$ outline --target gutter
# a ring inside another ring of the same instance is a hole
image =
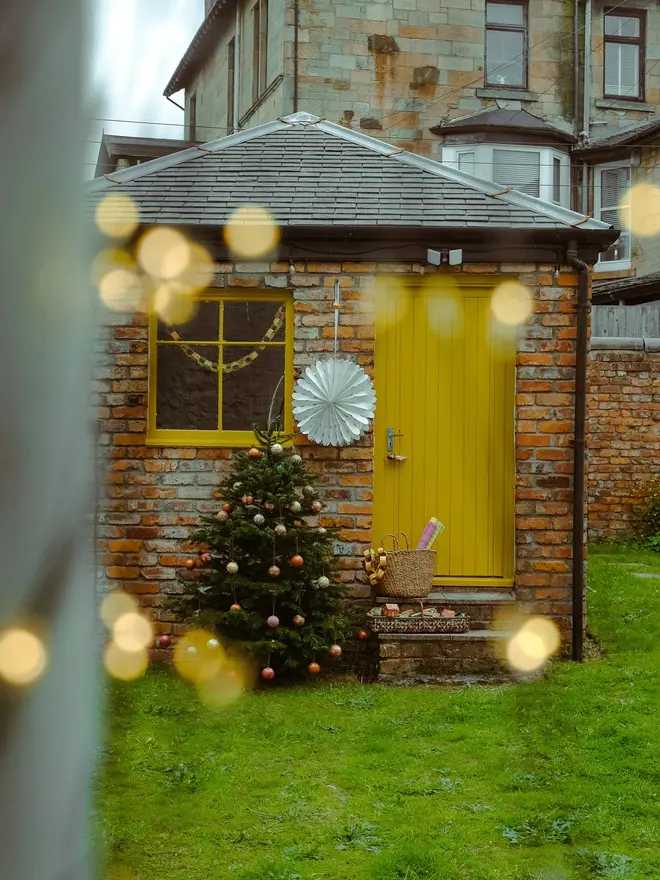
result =
[[[590,271],[587,263],[579,258],[576,241],[571,241],[566,252],[567,263],[578,271],[576,361],[575,388],[573,505],[572,649],[572,660],[582,662],[584,658],[585,594],[584,566],[585,562],[585,507],[586,401]]]

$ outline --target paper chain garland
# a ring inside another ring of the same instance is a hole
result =
[[[228,374],[244,368],[254,361],[264,349],[264,347],[258,348],[238,360],[225,364],[216,364],[202,356],[189,345],[185,343],[179,346],[184,353],[200,367],[214,373],[219,372],[220,365],[223,373]],[[261,340],[262,343],[270,342],[282,326],[286,315],[286,307],[282,306],[277,312],[271,326]],[[177,331],[170,325],[165,324],[166,330],[174,341],[184,343]]]
[[[377,551],[372,548],[364,551],[364,568],[368,575],[369,581],[372,586],[378,585],[382,579],[385,573],[386,563],[386,552],[383,547],[379,547]]]

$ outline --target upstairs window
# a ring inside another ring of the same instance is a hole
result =
[[[235,38],[232,38],[227,47],[227,67],[228,71],[227,78],[227,107],[226,128],[227,134],[233,133],[234,129],[235,101],[235,62],[236,58],[235,45]]]
[[[605,12],[604,21],[604,96],[609,97],[643,100],[644,88],[645,23],[643,12],[613,12]]]
[[[612,271],[631,268],[630,237],[630,209],[629,196],[631,184],[631,165],[605,165],[594,168],[594,214],[596,219],[622,230],[620,237],[606,252],[602,253],[595,268],[602,271]]]
[[[485,79],[486,85],[513,88],[527,88],[527,5],[523,2],[494,2],[490,0],[486,4],[486,38]]]
[[[539,151],[530,150],[525,151],[510,149],[497,149],[493,149],[493,181],[508,186],[535,197],[540,197],[540,175],[541,155]]]
[[[189,100],[188,113],[188,137],[191,142],[195,142],[197,139],[197,132],[196,111],[197,103],[196,94],[192,94]]]
[[[252,98],[254,103],[263,95],[267,87],[268,36],[268,0],[257,0],[252,12],[253,36],[253,79]]]

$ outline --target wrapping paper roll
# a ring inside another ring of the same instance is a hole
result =
[[[424,530],[416,549],[420,550],[427,549],[429,543],[432,539],[438,524],[438,519],[432,516]]]
[[[437,521],[437,525],[435,529],[434,533],[431,538],[427,545],[426,549],[431,549],[431,548],[441,533],[444,531],[445,527],[443,523]]]

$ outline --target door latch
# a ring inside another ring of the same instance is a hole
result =
[[[392,453],[394,450],[394,438],[404,436],[400,433],[396,433],[394,428],[388,426],[387,431],[387,449],[388,453]]]

